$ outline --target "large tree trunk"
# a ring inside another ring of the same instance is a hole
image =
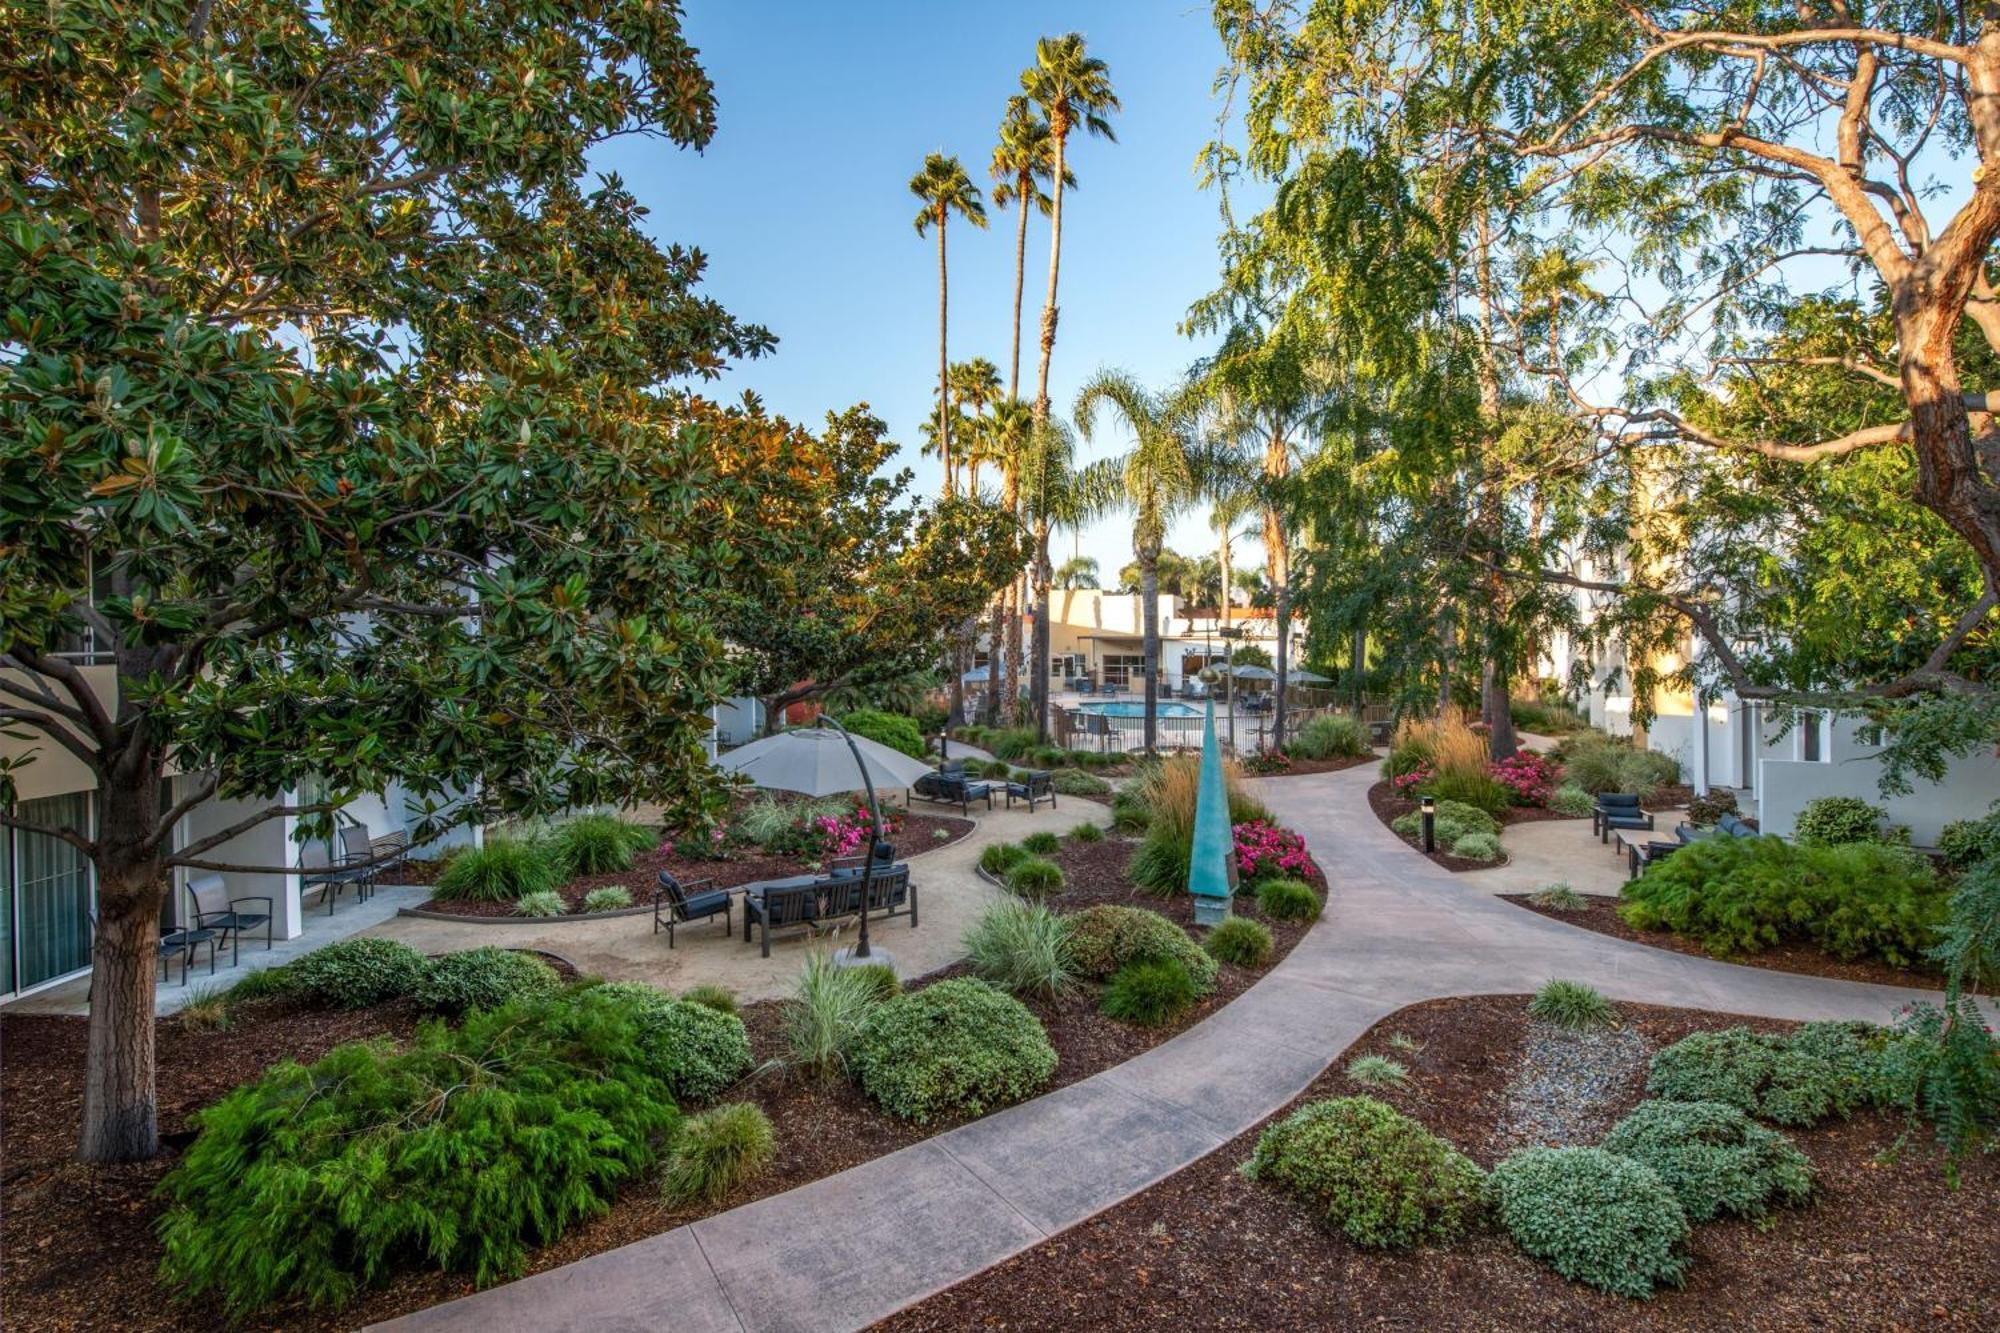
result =
[[[1052,569],[1048,556],[1049,526],[1047,519],[1037,519],[1033,587],[1035,602],[1031,696],[1038,742],[1046,744],[1049,736],[1049,686],[1052,639],[1050,620]]]
[[[1490,571],[1485,575],[1486,603],[1482,610],[1481,716],[1489,729],[1489,750],[1494,759],[1510,758],[1519,750],[1511,714],[1508,619],[1511,597],[1503,571],[1506,560],[1501,492],[1504,480],[1496,472],[1502,394],[1494,341],[1494,306],[1490,217],[1483,208],[1477,216],[1478,242],[1476,264],[1481,337],[1479,376],[1482,437],[1478,514],[1479,544]]]
[[[950,427],[950,409],[948,375],[948,281],[946,251],[946,227],[944,210],[940,207],[937,217],[939,292],[939,381],[938,414],[940,453],[943,471],[943,494],[950,499],[954,490],[954,468]]]
[[[1051,120],[1054,149],[1050,257],[1045,304],[1041,319],[1037,387],[1032,420],[1038,433],[1050,420],[1048,384],[1058,320],[1058,298],[1067,127],[1059,114]],[[1045,743],[1049,732],[1048,688],[1050,665],[1049,591],[1052,574],[1048,556],[1048,524],[1045,517],[1037,520],[1035,584],[1036,606],[1034,679],[1032,689],[1037,737]]]
[[[1025,274],[1025,247],[1029,208],[1032,197],[1032,173],[1024,172],[1017,176],[1016,202],[1018,212],[1015,263],[1016,267],[1012,313],[1013,318],[1009,386],[1008,392],[1010,400],[1018,400],[1022,312]]]
[[[1141,569],[1142,629],[1144,684],[1143,748],[1146,754],[1151,755],[1157,751],[1157,711],[1158,695],[1157,666],[1159,653],[1158,594],[1158,548],[1147,544],[1139,553]]]
[[[1270,748],[1281,749],[1285,739],[1288,708],[1286,697],[1289,662],[1289,542],[1282,515],[1274,503],[1264,509],[1264,535],[1267,558],[1267,577],[1272,586],[1277,632],[1275,700]],[[1266,449],[1265,471],[1268,478],[1281,478],[1289,466],[1289,452],[1283,438],[1275,435]]]
[[[144,845],[159,821],[159,765],[142,763],[122,766],[133,771],[102,786],[98,850],[98,919],[94,938],[80,1158],[86,1162],[105,1163],[145,1160],[158,1153],[154,1017],[160,917],[165,879],[158,852]]]

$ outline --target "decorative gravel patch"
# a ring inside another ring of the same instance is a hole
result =
[[[1612,1111],[1620,1103],[1635,1076],[1642,1074],[1651,1050],[1637,1030],[1621,1028],[1575,1033],[1531,1019],[1516,1072],[1504,1092],[1505,1101],[1495,1136],[1510,1149],[1531,1146],[1586,1146],[1596,1143],[1613,1121]]]

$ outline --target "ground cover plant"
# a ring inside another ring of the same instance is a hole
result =
[[[414,948],[400,942],[370,937],[354,937],[317,948],[278,969],[267,969],[263,974],[265,986],[277,986],[310,1002],[337,1008],[357,1009],[414,994],[429,964]]]
[[[1773,1207],[1802,1205],[1811,1197],[1813,1177],[1809,1160],[1785,1135],[1757,1124],[1736,1107],[1716,1102],[1655,1101],[1643,1102],[1611,1129],[1601,1145],[1605,1150],[1644,1164],[1673,1192],[1691,1222],[1706,1222],[1724,1213],[1750,1218],[1764,1217]]]
[[[1530,1148],[1505,1160],[1491,1173],[1492,1192],[1499,1221],[1523,1251],[1545,1262],[1563,1276],[1618,1295],[1644,1299],[1660,1286],[1680,1284],[1690,1263],[1684,1247],[1691,1228],[1677,1197],[1647,1165],[1596,1147]]]
[[[474,1010],[495,1008],[514,1000],[554,991],[562,983],[554,969],[540,959],[522,952],[495,947],[482,947],[441,956],[429,961],[414,990],[414,999],[428,1011],[457,1016]]]

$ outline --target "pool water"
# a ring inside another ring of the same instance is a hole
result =
[[[1077,711],[1112,717],[1144,717],[1145,707],[1143,700],[1129,701],[1089,702],[1077,704]],[[1155,717],[1200,717],[1200,710],[1189,704],[1173,701],[1158,701],[1155,708]]]

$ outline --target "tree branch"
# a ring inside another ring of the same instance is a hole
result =
[[[72,830],[21,819],[4,811],[0,811],[0,827],[10,828],[23,832],[49,837],[68,843],[94,859],[96,849],[94,843]]]
[[[69,726],[47,713],[25,708],[0,706],[0,722],[19,722],[34,727],[75,756],[94,773],[101,772],[101,756],[95,751]]]
[[[340,807],[336,802],[318,802],[302,805],[280,804],[272,805],[223,829],[205,836],[174,852],[164,860],[163,865],[179,865],[209,868],[193,859],[271,820],[288,816],[330,813]]]

